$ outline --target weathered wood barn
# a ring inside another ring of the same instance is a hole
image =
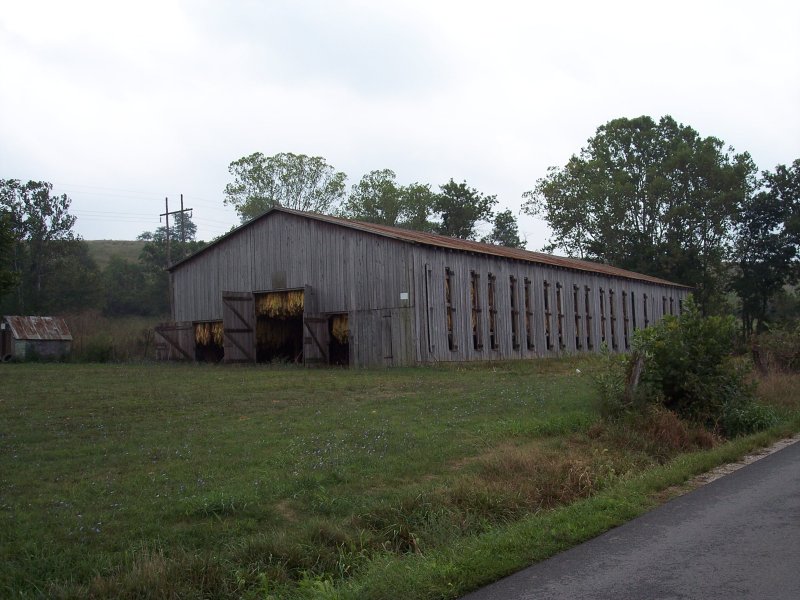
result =
[[[358,366],[524,358],[597,350],[604,344],[616,351],[629,349],[633,331],[654,324],[666,314],[678,314],[689,287],[606,265],[309,213],[274,208],[170,268],[174,322],[160,325],[162,356],[229,362],[287,361]]]

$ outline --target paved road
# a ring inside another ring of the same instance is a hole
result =
[[[572,549],[467,596],[463,600],[623,599],[746,599],[800,600],[800,443],[796,443],[666,504],[626,524]]]

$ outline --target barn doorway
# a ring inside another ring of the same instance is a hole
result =
[[[256,362],[276,362],[303,363],[303,334],[304,290],[284,290],[255,294],[256,330]]]
[[[349,340],[350,336],[348,313],[342,313],[340,314],[332,314],[328,316],[329,346],[329,364],[337,366],[349,366],[350,362]]]
[[[224,358],[224,333],[222,321],[214,321],[212,322],[194,322],[195,351],[195,360],[199,362],[216,363],[221,362]]]

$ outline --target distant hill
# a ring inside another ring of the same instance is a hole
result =
[[[138,262],[140,253],[146,242],[139,240],[85,240],[89,250],[89,254],[101,270],[105,268],[112,256],[116,256],[133,263]]]

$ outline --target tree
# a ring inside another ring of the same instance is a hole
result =
[[[169,312],[169,276],[166,268],[171,264],[183,259],[206,246],[205,242],[195,240],[197,227],[186,213],[180,213],[169,227],[169,262],[167,255],[167,232],[166,225],[161,226],[152,232],[146,230],[136,238],[146,242],[139,256],[146,293],[142,296],[146,306],[141,313],[157,315]],[[114,265],[111,272],[106,274],[106,281],[126,279],[139,281],[139,276],[130,269],[124,269],[119,265]],[[119,298],[112,298],[112,303],[119,308],[126,302]],[[181,230],[185,240],[181,240]]]
[[[476,227],[479,221],[488,221],[491,217],[493,207],[497,201],[495,196],[485,196],[473,188],[468,187],[467,182],[456,183],[451,179],[448,183],[440,186],[441,192],[437,195],[435,205],[435,212],[439,218],[439,222],[436,226],[436,232],[447,236],[470,240],[474,240],[476,236]]]
[[[785,227],[789,243],[793,244],[800,255],[800,159],[796,159],[790,167],[783,165],[778,165],[774,173],[764,172],[765,183],[773,195],[778,198],[780,203],[786,206],[786,214]]]
[[[352,186],[351,193],[343,205],[340,213],[343,217],[355,220],[392,226],[398,226],[402,217],[403,208],[402,203],[402,188],[395,183],[395,173],[388,169],[372,171],[364,175],[358,183]]]
[[[397,186],[394,172],[388,169],[383,169],[370,172],[362,177],[358,184],[354,185],[349,196],[342,207],[339,215],[350,219],[422,231],[431,231],[434,226],[430,218],[436,202],[436,196],[431,190],[429,185],[414,183],[407,186]]]
[[[243,224],[276,205],[297,210],[324,213],[332,213],[344,197],[346,174],[337,171],[321,157],[311,157],[301,154],[281,153],[268,157],[258,152],[230,163],[228,171],[235,179],[225,187],[225,204],[233,204]]]
[[[12,262],[13,253],[16,242],[12,227],[12,218],[10,213],[6,212],[0,212],[0,298],[15,288],[18,282],[18,275],[14,272]]]
[[[519,236],[519,231],[517,221],[510,209],[499,212],[494,215],[492,232],[481,240],[482,242],[514,248],[525,249],[525,243]]]
[[[554,234],[546,250],[561,249],[571,256],[599,261],[694,286],[696,299],[705,313],[717,310],[722,302],[725,259],[730,249],[732,230],[739,204],[752,188],[756,170],[749,155],[725,151],[721,140],[711,137],[703,138],[693,129],[665,116],[656,123],[649,117],[615,119],[600,127],[584,148],[561,168],[551,167],[548,172],[525,197],[524,212],[543,216]]]
[[[104,293],[102,275],[89,253],[89,246],[81,239],[59,240],[53,243],[54,251],[52,259],[46,263],[44,275],[45,284],[37,298],[37,312],[60,314],[94,308],[102,308],[104,301]]]
[[[16,297],[13,303],[14,310],[20,312],[39,312],[45,308],[44,300],[47,276],[58,272],[51,268],[58,257],[59,243],[77,239],[72,231],[76,218],[69,214],[70,200],[66,195],[52,196],[52,183],[31,181],[23,185],[19,180],[0,180],[0,211],[10,214],[11,234],[16,241],[12,253],[12,269],[18,274],[19,280]]]
[[[133,263],[116,256],[112,256],[103,272],[103,279],[105,294],[104,313],[112,316],[135,315],[156,315],[166,313],[169,304],[162,299],[154,303],[152,285],[145,267],[140,263]]]
[[[147,231],[140,234],[136,239],[148,242],[143,249],[144,258],[140,257],[146,264],[165,269],[170,264],[179,261],[205,246],[204,242],[195,240],[197,229],[190,216],[185,213],[177,213],[173,219],[168,232],[166,224],[159,227],[153,232]],[[169,232],[169,262],[167,254],[167,236]]]
[[[416,182],[402,188],[404,215],[401,226],[408,229],[426,232],[432,232],[436,230],[436,225],[432,220],[432,214],[437,202],[437,196],[432,190],[430,185]]]
[[[774,173],[764,172],[760,190],[746,198],[741,207],[737,224],[734,255],[737,271],[731,282],[731,289],[736,292],[741,301],[743,334],[748,337],[753,331],[757,321],[759,331],[765,330],[769,303],[786,285],[797,280],[796,260],[800,238],[796,220],[800,210],[800,159],[789,168],[779,164]]]

